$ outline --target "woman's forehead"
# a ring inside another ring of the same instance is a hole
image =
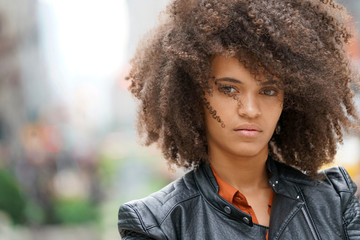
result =
[[[255,80],[259,82],[259,84],[264,85],[274,84],[278,85],[281,84],[280,79],[275,76],[268,73],[263,68],[257,69],[257,72],[252,72],[252,69],[247,69],[237,58],[233,57],[220,56],[216,56],[212,59],[211,66],[211,76],[217,80],[225,78],[232,79],[241,83],[241,80],[245,78],[250,78]]]

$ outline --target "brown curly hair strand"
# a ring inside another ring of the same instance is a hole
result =
[[[296,167],[313,176],[322,165],[332,161],[336,152],[336,144],[343,139],[343,130],[349,129],[358,118],[353,102],[353,94],[348,85],[357,80],[350,66],[344,46],[349,40],[351,36],[345,26],[348,16],[344,8],[331,0],[312,1],[308,0],[260,0],[256,1],[240,0],[172,0],[165,13],[165,21],[149,34],[139,47],[135,56],[132,60],[132,68],[128,77],[131,81],[130,91],[141,102],[138,114],[138,128],[141,135],[145,136],[145,144],[158,143],[166,159],[171,163],[188,168],[196,167],[203,161],[207,160],[207,143],[205,135],[204,106],[220,124],[224,124],[213,108],[204,99],[205,92],[212,93],[209,84],[211,61],[214,56],[221,55],[237,58],[251,73],[269,78],[276,77],[281,81],[285,94],[283,111],[279,121],[282,133],[274,135],[270,144],[270,155],[274,158]]]

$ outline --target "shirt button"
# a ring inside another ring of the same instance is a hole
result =
[[[232,213],[231,212],[231,208],[229,206],[225,206],[224,209],[224,211],[228,214]]]
[[[243,221],[247,224],[251,223],[250,222],[249,218],[247,217],[243,217]]]

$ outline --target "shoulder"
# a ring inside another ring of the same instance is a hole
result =
[[[319,171],[319,178],[315,179],[310,177],[303,172],[286,164],[280,162],[274,161],[276,166],[277,172],[280,178],[294,184],[299,187],[303,189],[318,191],[320,190],[321,193],[325,193],[327,192],[340,197],[342,201],[344,201],[354,195],[357,189],[356,184],[352,181],[350,176],[344,168],[340,166],[335,166],[330,168],[324,169]]]
[[[323,170],[322,172],[326,177],[326,181],[333,187],[339,196],[341,200],[340,202],[341,206],[341,210],[343,215],[344,231],[348,239],[357,239],[360,235],[360,201],[355,195],[357,188],[356,184],[352,180],[346,170],[342,167],[334,167]]]
[[[118,225],[120,233],[126,230],[136,232],[143,233],[149,236],[157,236],[162,235],[160,228],[161,225],[170,214],[175,207],[180,204],[184,205],[188,202],[200,196],[200,193],[195,183],[193,170],[182,177],[182,178],[176,180],[160,190],[142,199],[131,201],[120,206],[118,217]]]
[[[279,176],[289,181],[294,182],[300,184],[318,187],[330,187],[338,193],[349,193],[354,194],[357,188],[355,183],[351,179],[347,171],[341,166],[336,166],[329,168],[324,169],[319,171],[319,179],[315,179],[311,178],[304,173],[299,170],[288,165],[280,162],[275,161],[278,171]]]
[[[280,162],[276,162],[277,167],[279,176],[283,179],[294,184],[300,188],[306,193],[313,196],[317,196],[317,199],[331,200],[331,199],[335,200],[340,201],[343,208],[344,209],[348,202],[354,195],[357,189],[356,184],[352,180],[345,168],[341,166],[336,166],[329,168],[324,169],[319,171],[319,178],[315,179],[311,178],[304,173],[292,167]]]
[[[347,193],[354,194],[356,191],[357,187],[355,183],[352,180],[348,173],[344,168],[340,166],[335,166],[337,167],[333,167],[325,169],[319,172],[322,174],[326,177],[325,181],[332,185],[334,188],[339,194],[343,193]]]
[[[341,207],[343,211],[344,211],[349,204],[349,202],[353,199],[356,192],[357,188],[356,184],[354,183],[348,173],[344,168],[340,166],[335,166],[337,167],[332,167],[321,171],[319,172],[325,176],[325,178],[324,182],[331,186],[335,191],[337,193],[341,200]]]

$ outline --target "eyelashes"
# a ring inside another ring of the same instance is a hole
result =
[[[266,88],[261,91],[263,95],[270,96],[278,96],[279,94],[279,89],[278,89],[274,87],[270,88]]]
[[[233,97],[236,95],[241,94],[241,92],[236,86],[229,84],[225,84],[217,83],[216,86],[217,84],[218,91],[226,95]],[[275,97],[279,95],[280,91],[277,87],[273,86],[267,86],[260,89],[259,94],[266,96],[273,97]]]
[[[232,95],[232,96],[237,93],[239,93],[239,92],[236,88],[235,86],[223,84],[217,84],[218,86],[218,91],[227,95]]]

